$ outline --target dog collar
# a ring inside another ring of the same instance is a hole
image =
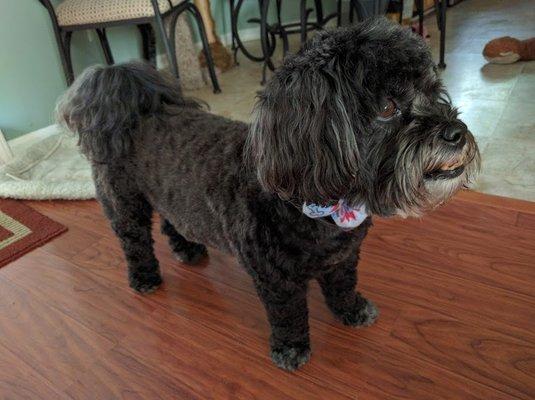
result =
[[[310,204],[304,203],[302,209],[303,213],[309,217],[315,219],[330,216],[338,226],[344,229],[353,229],[359,226],[368,216],[364,203],[355,207],[351,207],[343,200],[339,200],[338,203],[332,206],[323,206],[316,204]]]

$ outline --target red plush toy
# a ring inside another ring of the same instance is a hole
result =
[[[535,38],[532,38],[522,41],[518,39],[506,36],[508,37],[503,37],[492,40],[485,45],[483,52],[484,57],[489,63],[504,64],[509,64],[520,60],[525,61],[535,59]]]

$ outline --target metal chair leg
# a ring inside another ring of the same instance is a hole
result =
[[[173,54],[169,38],[166,32],[162,16],[160,12],[157,0],[151,0],[155,16],[156,24],[160,32],[169,61],[171,68],[173,73],[178,80],[179,74],[178,70],[177,61]]]
[[[267,72],[268,66],[266,62],[264,62],[262,67],[262,71],[261,80],[260,84],[263,86],[266,84],[267,80]]]
[[[237,58],[238,47],[236,39],[235,30],[234,12],[235,6],[235,0],[229,0],[230,11],[231,31],[231,48],[235,65],[239,65]]]
[[[74,79],[72,71],[72,67],[70,62],[67,58],[64,42],[64,32],[59,26],[55,12],[54,8],[49,0],[38,0],[47,11],[51,20],[55,37],[57,44],[60,56],[60,58],[67,84],[68,86],[72,83]]]
[[[337,0],[337,27],[340,27],[342,22],[342,0]]]
[[[446,29],[446,14],[447,0],[441,0],[441,10],[440,8],[441,19],[440,42],[440,57],[438,66],[443,69],[446,68],[445,59],[445,51]]]
[[[62,35],[62,45],[63,57],[65,58],[66,68],[66,75],[67,85],[70,86],[74,81],[74,74],[71,55],[71,45],[72,31],[63,31],[61,37]]]
[[[419,31],[418,32],[420,36],[423,36],[423,31],[424,11],[424,0],[417,0],[416,3],[418,16],[419,28],[418,27]]]
[[[435,9],[438,27],[440,31],[440,53],[438,67],[443,69],[447,67],[444,61],[445,57],[445,44],[446,22],[446,10],[447,4],[446,0],[434,0]]]
[[[319,26],[323,26],[324,25],[324,21],[323,8],[322,0],[314,0],[314,7],[316,15],[316,19],[317,23]]]
[[[106,63],[109,65],[113,65],[114,61],[110,46],[107,37],[105,28],[101,28],[103,29],[96,29],[97,34],[105,57]]]
[[[280,36],[282,40],[283,44],[283,58],[287,58],[286,57],[289,51],[289,40],[288,35],[285,29],[281,27],[280,32]]]
[[[268,22],[267,22],[269,7],[270,0],[260,0],[260,37],[261,41],[262,51],[264,55],[264,64],[272,71],[276,69],[271,58],[272,53],[272,49],[269,42],[269,36],[270,34]],[[262,82],[265,83],[265,74],[263,74],[263,78]]]
[[[306,0],[300,0],[300,38],[302,46],[306,41],[307,39],[307,17]]]
[[[171,49],[174,56],[177,60],[176,41],[176,28],[178,21],[178,19],[183,12],[187,11],[187,3],[182,3],[174,10],[169,27],[170,33],[169,31]]]
[[[137,26],[140,32],[142,39],[142,52],[143,58],[151,63],[156,68],[156,40],[154,31],[151,24],[141,24]]]
[[[206,60],[213,88],[213,93],[220,93],[221,91],[215,70],[215,67],[209,44],[207,38],[204,26],[200,12],[194,4],[187,2],[187,8],[196,21],[196,22],[202,42],[203,46],[203,50]]]
[[[356,13],[357,18],[357,22],[359,22],[370,16],[369,12],[363,6],[360,2],[359,0],[350,0],[350,12],[349,19],[350,23],[352,23],[354,18],[354,13]],[[377,9],[378,5],[378,1],[374,6],[374,9]],[[376,14],[371,14],[374,15],[378,15]]]

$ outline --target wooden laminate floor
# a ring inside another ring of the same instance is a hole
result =
[[[69,232],[0,270],[0,399],[364,399],[535,399],[535,204],[465,192],[448,205],[421,220],[376,220],[364,246],[360,267],[359,290],[377,303],[382,314],[374,327],[354,329],[339,325],[327,311],[315,282],[309,292],[313,354],[310,362],[297,373],[285,373],[272,365],[268,356],[268,323],[248,277],[230,257],[211,250],[210,261],[199,267],[187,267],[175,261],[162,236],[156,233],[156,247],[166,284],[154,294],[143,296],[133,293],[126,284],[124,260],[116,241],[96,202],[28,202],[31,206],[69,227]]]

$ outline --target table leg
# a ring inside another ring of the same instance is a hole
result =
[[[229,0],[230,11],[231,33],[231,49],[233,53],[234,63],[237,65],[239,65],[237,58],[238,47],[236,43],[236,39],[237,23],[234,13],[235,7],[235,0]]]
[[[300,33],[301,45],[302,45],[306,42],[307,36],[307,15],[306,0],[300,0],[300,21],[301,25],[300,27],[301,31]]]
[[[317,17],[316,20],[318,24],[319,25],[323,27],[324,23],[323,7],[322,0],[314,0],[314,4],[316,16]],[[337,4],[337,8],[338,10],[338,6]]]
[[[177,62],[175,55],[172,51],[171,44],[164,25],[162,16],[159,7],[157,0],[151,0],[155,16],[156,25],[160,32],[161,37],[164,43],[165,50],[168,57],[170,66],[174,76],[178,79],[179,78],[179,74]]]
[[[418,32],[420,36],[423,36],[423,31],[424,11],[424,0],[416,0],[417,11],[418,15],[419,27],[419,32]]]
[[[446,16],[447,0],[441,0],[440,5],[441,5],[440,10],[440,18],[441,22],[440,35],[440,59],[438,64],[439,68],[446,68],[445,59],[445,51],[446,29]]]
[[[260,30],[262,50],[264,58],[264,67],[263,71],[262,84],[265,84],[266,80],[266,67],[273,71],[275,68],[270,56],[271,51],[270,50],[269,41],[268,22],[267,22],[269,6],[269,0],[259,0],[260,8]]]

